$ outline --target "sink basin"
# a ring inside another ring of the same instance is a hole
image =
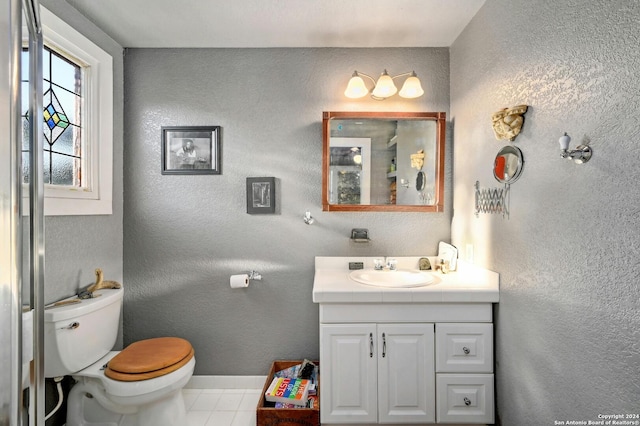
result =
[[[383,270],[364,269],[352,271],[348,276],[353,280],[363,284],[381,287],[403,288],[412,287],[419,287],[429,285],[435,282],[434,277],[428,272],[417,270],[395,270],[397,271]]]

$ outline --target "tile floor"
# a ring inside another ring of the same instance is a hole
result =
[[[184,388],[183,395],[187,411],[189,426],[256,426],[256,409],[262,389],[202,389]]]

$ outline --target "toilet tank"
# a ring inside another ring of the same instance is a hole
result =
[[[94,294],[94,298],[84,299],[77,303],[56,306],[45,310],[45,324],[44,328],[45,358],[44,373],[45,377],[55,377],[74,374],[92,364],[111,351],[116,342],[123,297],[123,288],[98,290]],[[65,300],[78,300],[75,296]]]

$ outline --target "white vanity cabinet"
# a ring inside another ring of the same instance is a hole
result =
[[[434,324],[322,324],[321,329],[321,342],[320,365],[327,366],[323,368],[321,423],[433,423],[435,419]]]
[[[435,283],[413,288],[384,288],[361,284],[349,278],[348,263],[361,262],[365,269],[372,268],[373,258],[317,258],[312,301],[319,304],[320,328],[320,364],[322,368],[322,385],[320,389],[320,419],[322,424],[494,424],[493,317],[493,304],[498,302],[498,274],[470,265],[459,265],[458,271],[444,275],[434,274]],[[398,258],[399,268],[417,268],[419,258]]]

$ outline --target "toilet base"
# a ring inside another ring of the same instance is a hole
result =
[[[107,400],[101,394],[98,388],[92,383],[83,383],[79,382],[70,390],[67,408],[67,415],[66,426],[164,426],[187,425],[186,411],[181,389],[170,392],[160,400],[136,407],[126,407],[118,406]]]

